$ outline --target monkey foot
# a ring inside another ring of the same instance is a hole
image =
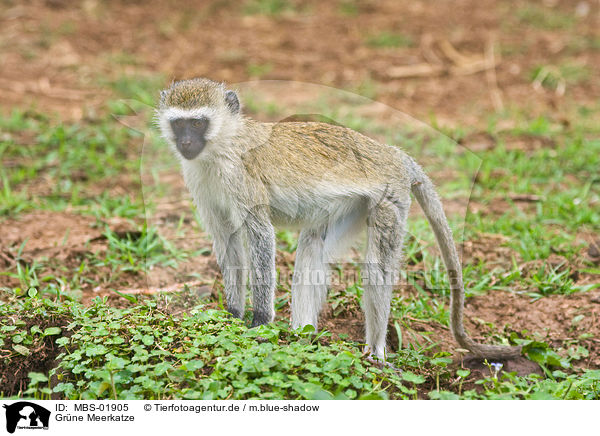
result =
[[[370,353],[365,353],[364,356],[367,362],[368,362],[374,366],[378,367],[380,369],[387,368],[391,369],[397,373],[399,376],[402,372],[402,370],[396,367],[392,364],[389,362],[380,359]]]

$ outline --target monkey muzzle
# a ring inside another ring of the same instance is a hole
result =
[[[203,116],[202,118],[186,119],[182,119],[182,118],[171,121],[171,126],[175,137],[176,147],[179,152],[186,160],[191,160],[197,157],[202,151],[206,144],[206,140],[205,136],[209,125],[209,120]]]

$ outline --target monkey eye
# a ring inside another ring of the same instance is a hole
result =
[[[198,128],[205,127],[207,123],[207,120],[203,119],[194,119],[192,122],[192,126],[196,128]]]

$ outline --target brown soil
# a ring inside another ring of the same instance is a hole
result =
[[[600,50],[589,49],[590,41],[599,36],[598,16],[599,6],[594,2],[586,2],[587,10],[577,9],[580,0],[563,0],[536,4],[537,11],[544,15],[562,18],[567,24],[545,25],[543,19],[530,18],[531,3],[520,0],[505,2],[469,0],[437,2],[434,8],[424,1],[400,2],[392,0],[359,2],[356,7],[357,14],[343,12],[343,2],[290,1],[296,11],[274,16],[244,14],[245,2],[223,1],[199,2],[101,2],[93,0],[76,6],[61,0],[36,0],[29,2],[5,2],[0,12],[3,67],[0,73],[0,97],[6,107],[35,104],[37,108],[60,112],[63,117],[81,119],[99,109],[110,94],[101,84],[122,75],[163,73],[167,79],[201,76],[232,82],[246,81],[262,69],[261,78],[303,81],[361,89],[358,84],[376,80],[375,99],[419,117],[428,117],[433,110],[442,124],[481,125],[480,114],[494,109],[498,104],[524,106],[533,114],[550,111],[558,121],[568,119],[571,103],[594,102],[600,95],[600,82],[585,79],[568,81],[563,95],[547,88],[535,89],[532,85],[532,71],[539,66],[569,64],[597,72],[600,65]],[[368,45],[369,38],[382,32],[399,33],[407,38],[407,46],[388,48]],[[458,68],[488,57],[491,42],[495,46],[496,80],[483,70]],[[443,70],[441,74],[410,74],[406,77],[397,76],[397,69],[425,65]]]

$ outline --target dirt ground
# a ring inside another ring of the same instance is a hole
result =
[[[125,73],[163,73],[167,80],[203,76],[234,83],[253,79],[258,65],[266,65],[260,78],[305,81],[340,87],[355,87],[363,81],[377,81],[375,99],[422,119],[434,111],[440,124],[478,125],[481,112],[515,103],[535,112],[551,110],[557,118],[567,117],[569,102],[594,102],[600,95],[600,83],[592,80],[568,83],[563,94],[534,87],[528,72],[538,65],[560,64],[562,60],[597,71],[600,64],[600,51],[587,49],[584,41],[599,37],[600,5],[595,1],[543,1],[550,14],[565,14],[574,20],[573,26],[565,29],[551,23],[537,27],[534,14],[531,25],[523,25],[515,12],[540,2],[482,0],[438,1],[433,8],[425,1],[398,2],[393,0],[356,2],[356,14],[342,14],[344,2],[292,1],[298,13],[273,16],[243,14],[245,2],[231,0],[186,2],[134,1],[85,1],[77,8],[64,0],[36,0],[29,2],[4,1],[0,9],[2,69],[0,73],[0,96],[5,106],[34,104],[39,108],[58,111],[63,117],[81,118],[91,110],[101,108],[108,92],[99,85],[99,77],[113,77]],[[364,45],[365,38],[384,30],[405,34],[410,42],[400,49]],[[479,65],[491,56],[493,46],[495,65],[493,78]]]
[[[517,106],[533,114],[544,113],[568,125],[577,105],[595,105],[600,97],[600,80],[574,80],[553,89],[536,87],[530,72],[540,65],[568,63],[593,72],[600,71],[600,50],[587,48],[586,41],[600,39],[600,2],[547,0],[542,2],[481,0],[400,2],[393,0],[354,2],[291,1],[296,12],[273,16],[241,13],[244,3],[230,0],[186,2],[85,0],[74,7],[66,0],[35,0],[27,2],[0,1],[0,110],[7,113],[11,107],[25,107],[56,114],[62,120],[88,120],[107,109],[104,103],[116,93],[104,84],[123,75],[153,76],[160,73],[169,80],[199,76],[236,83],[259,78],[304,81],[352,89],[425,121],[434,113],[439,126],[465,126],[476,131],[463,140],[472,149],[491,147],[481,114]],[[489,327],[480,319],[500,326],[508,322],[514,331],[536,331],[551,343],[559,343],[587,331],[600,331],[600,292],[550,297],[535,301],[523,294],[500,292],[467,300],[466,327],[477,339],[485,336]],[[23,259],[51,258],[66,268],[76,268],[85,253],[106,250],[107,242],[95,219],[68,211],[28,213],[0,222],[0,269],[14,265],[14,248],[29,239]],[[213,256],[201,256],[186,262],[176,274],[166,271],[148,292],[144,275],[126,274],[105,286],[83,287],[82,301],[86,302],[96,295],[112,295],[110,288],[118,287],[132,293],[154,292],[159,288],[178,288],[194,271],[208,277],[220,277]],[[569,28],[520,24],[515,10],[537,2],[557,13],[568,15],[575,23]],[[363,339],[363,321],[359,310],[336,318],[326,309],[323,322],[335,334],[346,333],[353,340]],[[510,263],[510,255],[494,240],[481,240],[465,243],[465,258],[485,254]],[[411,41],[400,49],[365,45],[365,37],[384,30],[403,33]],[[582,341],[591,353],[581,366],[600,369],[600,340]],[[455,347],[449,332],[432,325],[412,327],[435,332],[445,350]],[[527,142],[521,137],[508,142],[510,147],[553,147],[538,139]],[[598,261],[600,254],[594,250],[594,236],[583,235],[590,249],[580,255]],[[113,231],[130,232],[127,222],[116,219],[106,223]],[[212,291],[215,282],[196,282],[200,293]],[[574,314],[587,314],[583,324],[571,325]],[[280,251],[279,264],[284,265],[294,257]],[[3,276],[0,286],[15,286],[15,280]],[[205,236],[199,233],[198,245],[211,246]],[[285,306],[277,315],[286,318],[289,309]],[[581,276],[576,281],[584,285],[589,277]],[[346,3],[350,12],[340,13]],[[100,269],[98,275],[111,274]]]

